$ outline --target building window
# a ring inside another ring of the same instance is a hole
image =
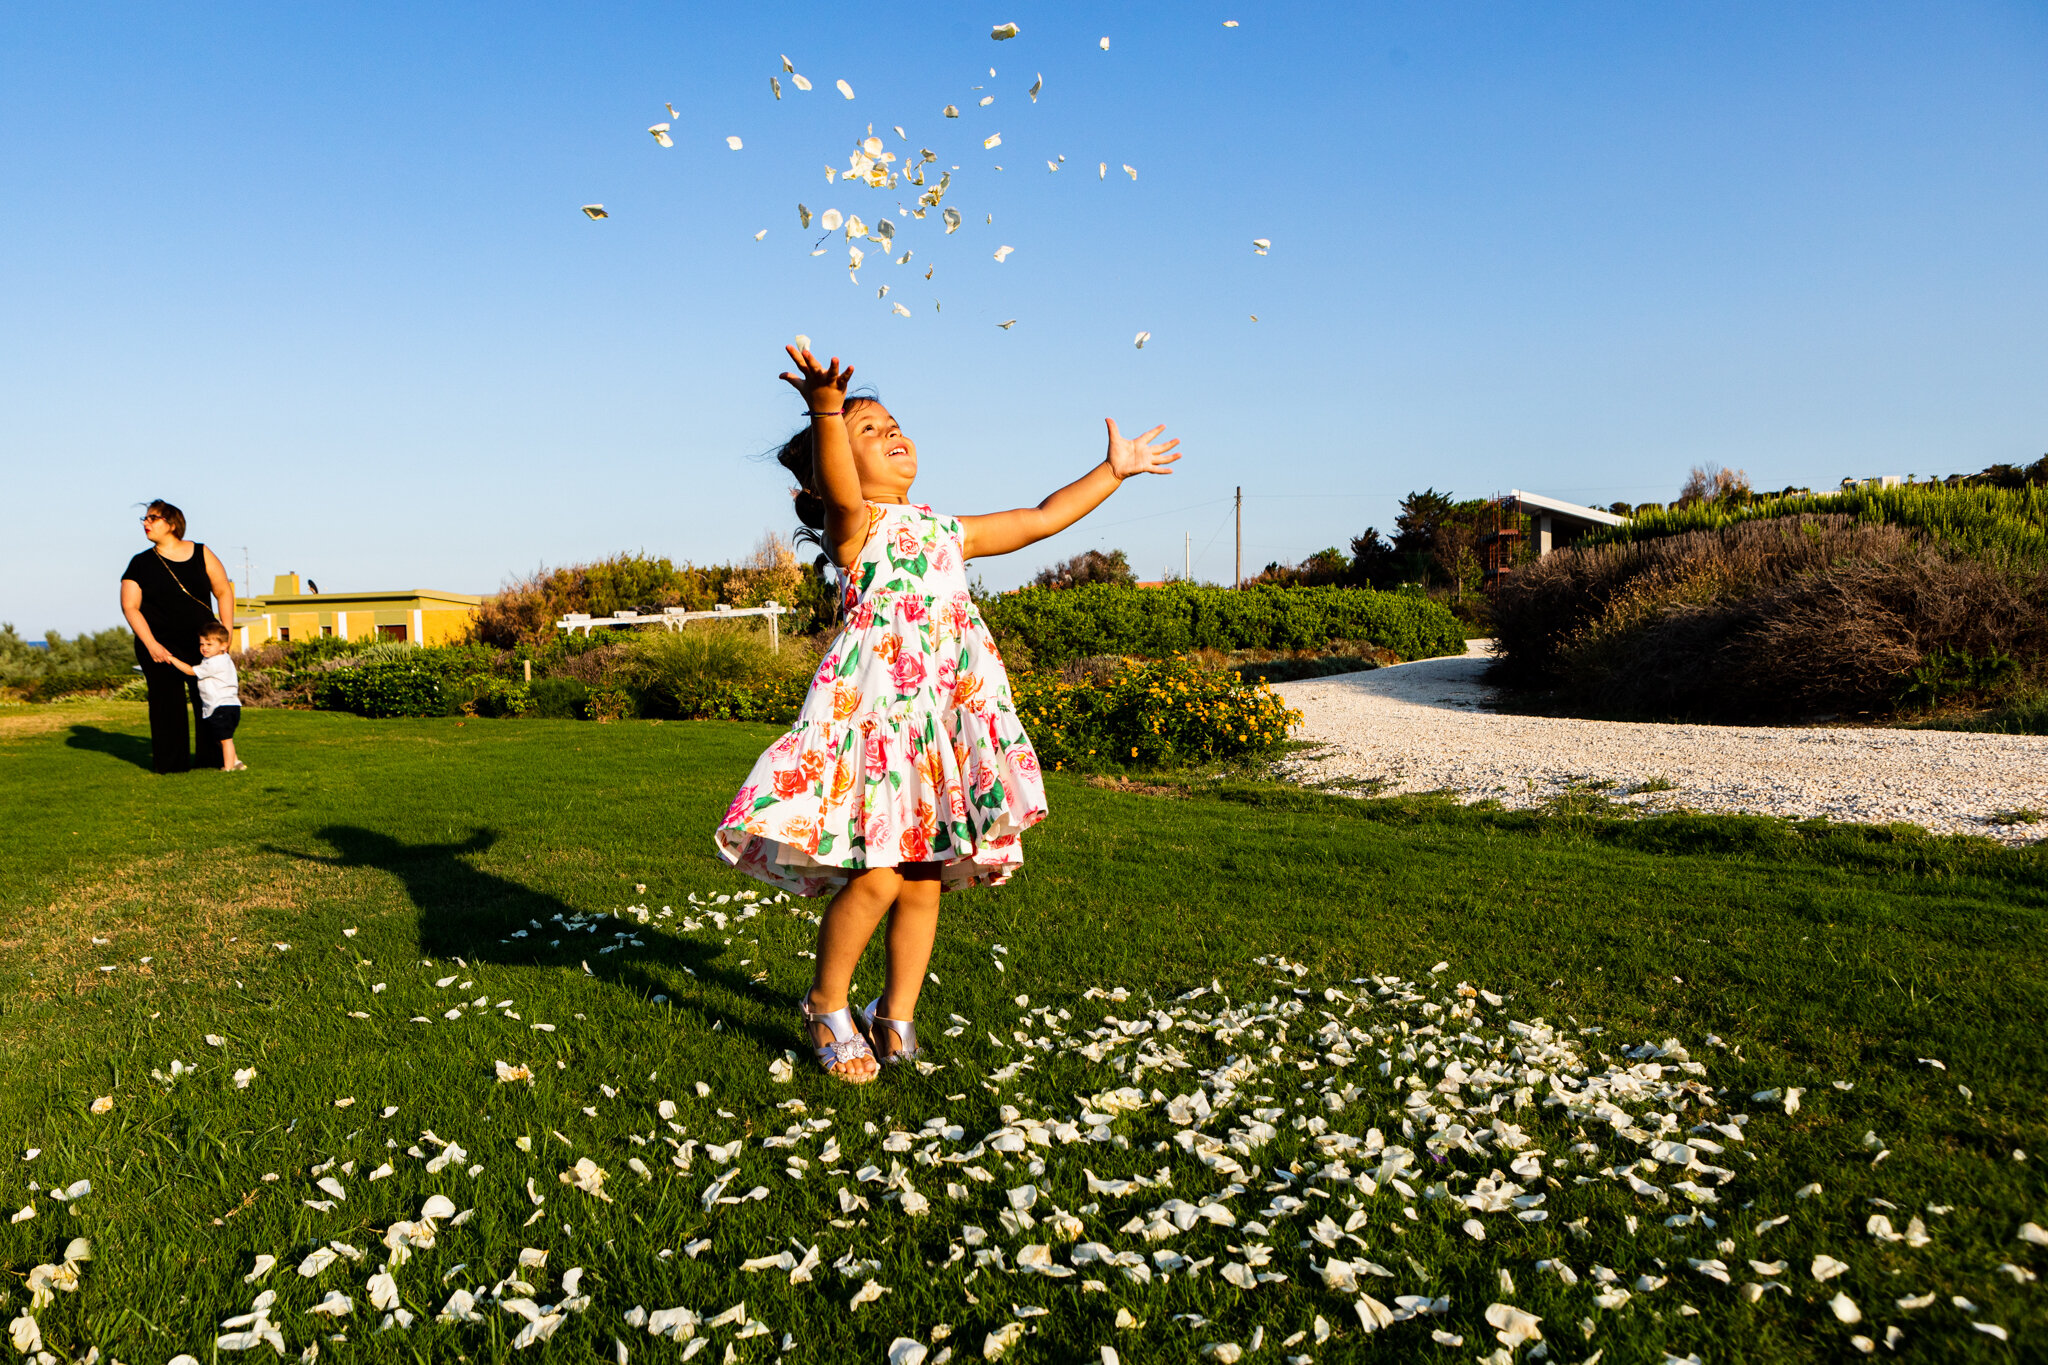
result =
[[[331,637],[333,634],[333,627],[324,624],[321,628],[321,633],[322,637]]]
[[[280,627],[278,633],[278,639],[282,642],[289,642],[291,638],[290,628],[286,627]]]
[[[393,624],[391,625],[379,625],[377,628],[380,638],[388,640],[403,641],[407,640],[407,627],[402,624]]]

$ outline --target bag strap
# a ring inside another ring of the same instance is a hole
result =
[[[218,621],[218,616],[194,595],[172,568],[172,562],[162,555],[161,550],[153,546],[154,553],[176,586],[205,613],[214,620]],[[204,544],[197,544],[195,548],[195,557],[204,556]]]

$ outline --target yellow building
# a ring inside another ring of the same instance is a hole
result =
[[[306,591],[298,574],[277,575],[271,595],[236,598],[237,649],[248,650],[272,640],[292,641],[331,636],[368,643],[385,640],[425,644],[457,643],[464,639],[482,596],[430,590],[325,593]]]

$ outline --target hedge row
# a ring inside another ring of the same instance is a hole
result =
[[[999,641],[1023,641],[1036,668],[1052,668],[1078,658],[1112,655],[1163,658],[1182,651],[1256,649],[1293,650],[1323,649],[1335,641],[1364,641],[1409,660],[1465,653],[1464,633],[1457,618],[1445,607],[1424,597],[1359,588],[1319,587],[1253,587],[1239,590],[1174,584],[1158,588],[1087,585],[1065,589],[1024,589],[982,602],[982,614]]]
[[[1119,659],[1109,675],[1078,685],[1052,673],[1015,674],[1010,681],[1017,710],[1043,766],[1055,770],[1099,771],[1122,768],[1163,768],[1276,753],[1301,716],[1265,685],[1249,683],[1231,671],[1208,671],[1184,656],[1150,661]]]

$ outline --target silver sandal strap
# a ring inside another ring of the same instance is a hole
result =
[[[824,1024],[833,1036],[833,1041],[822,1045],[813,1043],[814,1053],[830,1069],[850,1060],[874,1055],[853,1020],[849,1006],[825,1013],[813,1013],[799,1002],[799,1009],[807,1025]]]
[[[862,1019],[866,1026],[866,1031],[873,1045],[879,1048],[878,1029],[887,1028],[895,1033],[899,1041],[899,1047],[884,1060],[891,1062],[918,1055],[921,1050],[913,1021],[888,1019],[878,1014],[880,1000],[877,996],[862,1012]]]

